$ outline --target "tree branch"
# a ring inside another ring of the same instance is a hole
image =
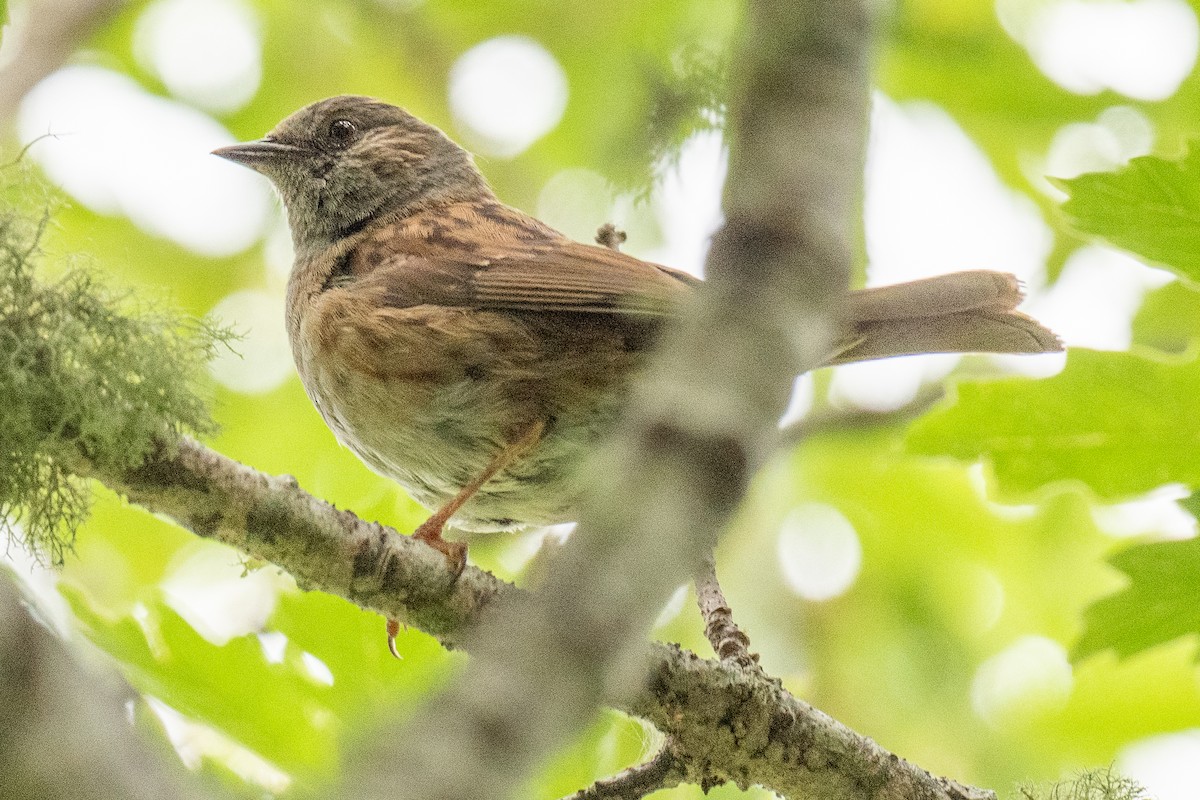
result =
[[[440,553],[383,525],[365,522],[306,493],[289,477],[264,475],[188,439],[160,447],[142,466],[121,473],[98,471],[83,458],[72,459],[79,474],[94,478],[153,512],[169,516],[201,537],[215,539],[289,571],[304,588],[336,594],[362,607],[403,620],[453,647],[470,642],[469,630],[498,602],[509,602],[525,593],[471,566],[455,581]],[[992,797],[988,791],[963,787],[924,772],[795,698],[761,672],[698,657],[675,646],[652,645],[633,675],[642,676],[633,692],[613,697],[614,707],[649,720],[676,743],[676,751],[692,775],[732,781],[743,787],[758,783],[786,797],[820,796],[829,800],[961,800]]]
[[[757,669],[758,657],[749,651],[750,639],[734,622],[732,613],[717,579],[714,556],[710,554],[695,577],[698,604],[705,626],[705,634],[718,658],[725,661],[731,661],[747,669]]]
[[[678,753],[669,739],[650,761],[632,767],[610,778],[598,781],[591,786],[573,794],[562,800],[637,800],[656,791],[674,787],[686,781],[698,782],[689,767],[689,761]]]
[[[475,569],[454,580],[439,553],[333,508],[301,492],[292,478],[269,478],[188,441],[166,443],[139,468],[115,473],[76,457],[76,468],[202,535],[229,543],[292,572],[304,588],[325,590],[434,634],[450,646],[468,646],[474,657],[452,688],[419,711],[404,731],[381,733],[348,773],[347,797],[483,798],[508,796],[552,750],[579,731],[603,700],[650,720],[669,736],[690,774],[706,781],[764,785],[786,796],[922,800],[987,797],[987,793],[935,779],[792,697],[776,682],[733,664],[701,660],[674,647],[653,646],[646,663],[645,635],[667,595],[699,566],[739,501],[751,472],[769,456],[794,375],[818,364],[837,325],[849,271],[848,221],[858,193],[866,118],[868,24],[863,0],[758,0],[741,58],[741,90],[731,118],[732,149],[725,205],[727,224],[714,240],[708,264],[709,281],[673,330],[631,404],[627,423],[596,464],[596,488],[577,531],[536,596],[519,591]]]
[[[60,67],[75,50],[121,10],[129,0],[32,0],[21,7],[12,9],[16,29],[7,32],[4,64],[0,69],[0,120],[11,119],[20,101],[28,91],[42,79]]]
[[[850,272],[849,224],[860,192],[867,121],[869,24],[864,0],[756,0],[735,63],[744,66],[730,121],[731,155],[724,205],[726,224],[712,242],[705,285],[666,333],[613,438],[591,465],[592,491],[581,509],[579,525],[538,593],[515,598],[472,638],[473,658],[457,681],[393,735],[381,736],[366,761],[391,768],[363,771],[349,794],[365,797],[508,797],[551,752],[579,733],[604,698],[627,699],[637,674],[630,667],[662,604],[677,585],[693,575],[730,519],[754,470],[768,458],[795,375],[819,365],[840,320]]]

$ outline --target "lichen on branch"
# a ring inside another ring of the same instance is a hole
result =
[[[113,468],[131,467],[141,462],[163,432],[208,432],[214,428],[203,393],[204,366],[217,347],[230,343],[233,334],[206,320],[198,320],[106,287],[94,268],[65,258],[53,265],[57,278],[44,277],[41,267],[53,258],[42,249],[43,235],[53,220],[54,199],[23,162],[0,168],[0,535],[30,550],[40,560],[60,563],[89,507],[86,484],[70,475],[80,459]]]

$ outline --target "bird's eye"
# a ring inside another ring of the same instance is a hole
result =
[[[344,146],[350,143],[354,139],[357,132],[357,128],[354,123],[346,119],[336,119],[330,125],[328,131],[329,140],[336,146]]]

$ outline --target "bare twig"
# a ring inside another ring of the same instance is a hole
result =
[[[758,656],[749,651],[750,642],[748,636],[734,623],[732,613],[717,579],[715,560],[711,554],[703,563],[695,578],[698,605],[705,624],[705,634],[718,657],[747,669],[758,669]]]
[[[624,231],[620,230],[612,223],[606,223],[598,229],[595,239],[596,243],[615,251],[619,251],[621,245],[627,240],[627,235]]]
[[[681,756],[669,739],[650,761],[632,767],[610,778],[598,781],[591,786],[572,794],[562,800],[636,800],[654,792],[676,786],[686,781],[700,782],[689,768],[689,761]]]

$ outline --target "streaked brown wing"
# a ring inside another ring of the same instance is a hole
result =
[[[485,266],[475,272],[472,283],[477,301],[481,306],[534,310],[553,310],[595,312],[616,312],[662,316],[674,314],[695,281],[689,276],[610,250],[565,240],[530,251],[500,253]]]
[[[699,280],[689,275],[604,248],[582,244],[569,239],[513,209],[488,207],[483,215],[477,205],[443,210],[435,220],[407,220],[366,240],[349,255],[344,271],[365,284],[387,290],[389,301],[400,307],[427,304],[469,308],[630,314],[662,316],[671,315]]]

